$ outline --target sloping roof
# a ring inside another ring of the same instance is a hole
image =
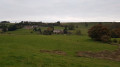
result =
[[[52,32],[63,32],[63,30],[55,30]]]

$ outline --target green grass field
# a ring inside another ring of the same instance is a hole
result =
[[[79,51],[89,51],[96,52],[105,50],[109,50],[112,51],[118,48],[118,46],[112,45],[105,43],[98,42],[94,41],[87,36],[87,32],[88,28],[83,27],[79,27],[83,32],[84,35],[79,36],[75,35],[41,35],[37,33],[30,33],[31,30],[20,29],[15,31],[9,32],[8,32],[5,34],[0,34],[0,67],[120,67],[120,62],[109,60],[94,58],[80,57],[76,57],[76,52]],[[67,55],[63,56],[61,55],[45,53],[41,53],[40,50],[61,50],[67,53]],[[63,28],[55,27],[58,29],[62,29]],[[9,33],[11,34],[6,34]]]

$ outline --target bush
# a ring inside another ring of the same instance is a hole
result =
[[[51,31],[45,30],[43,32],[44,35],[51,35],[53,33]]]
[[[53,32],[54,28],[52,27],[48,27],[46,31],[45,29],[43,33],[45,35],[51,35]]]
[[[111,41],[111,40],[110,36],[104,35],[101,37],[101,41],[103,42],[110,43]]]
[[[76,30],[75,34],[77,35],[81,35],[81,30]]]
[[[114,28],[111,32],[111,37],[114,38],[120,38],[120,28],[116,28],[115,30]]]
[[[96,25],[89,29],[88,33],[89,37],[90,37],[95,40],[99,41],[103,41],[101,39],[105,38],[103,37],[105,36],[110,37],[111,36],[110,31],[110,30],[101,24],[97,24],[99,25]]]
[[[48,26],[47,31],[53,32],[54,28],[55,27],[49,27]]]

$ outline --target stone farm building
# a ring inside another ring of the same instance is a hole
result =
[[[34,27],[32,26],[24,26],[24,29],[32,29]]]
[[[54,30],[53,33],[56,34],[63,34],[63,30]]]
[[[32,25],[30,25],[24,26],[24,29],[32,29],[36,27],[40,27],[38,25],[34,25],[30,26]]]

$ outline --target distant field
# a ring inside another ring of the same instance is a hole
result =
[[[87,32],[90,27],[95,24],[91,24],[90,26],[86,27],[85,28],[84,24],[79,24],[79,28],[76,29],[80,29],[83,35],[77,36],[79,35],[41,35],[36,32],[30,33],[33,30],[19,29],[15,31],[10,31],[5,33],[7,34],[0,34],[0,67],[118,67],[120,66],[120,62],[109,60],[95,58],[79,57],[76,56],[76,52],[79,51],[88,51],[97,52],[101,51],[106,50],[112,51],[118,49],[118,46],[114,45],[112,45],[105,43],[98,42],[93,40],[87,36]],[[41,53],[40,50],[60,50],[66,53],[66,55],[61,55],[46,53]],[[55,27],[55,29],[65,29],[62,27]],[[46,29],[44,26],[42,29]],[[74,30],[73,32],[75,32]]]
[[[83,23],[74,23],[74,26],[78,26],[78,28],[75,27],[75,30],[71,30],[71,31],[74,35],[76,30],[81,30],[82,35],[87,35],[88,29],[92,26],[96,24],[99,24],[97,23],[91,23],[87,26],[89,27],[85,27],[85,24]],[[11,34],[24,35],[29,35],[40,34],[38,32],[34,32],[32,33],[30,32],[34,30],[30,29],[26,29],[22,28],[24,29],[19,29],[15,31],[9,31],[5,33],[7,34]],[[55,26],[54,29],[63,30],[64,28],[65,27]],[[46,27],[41,27],[41,30],[43,31],[48,28]],[[63,24],[66,25],[72,24],[70,23],[68,24]],[[10,25],[10,24],[9,23],[9,25]]]

